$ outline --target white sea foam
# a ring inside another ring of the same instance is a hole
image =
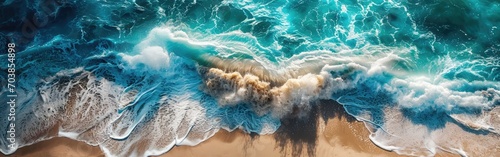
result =
[[[161,47],[157,46],[153,46],[151,47],[147,47],[143,49],[139,55],[129,56],[130,55],[121,54],[126,61],[133,66],[137,66],[139,64],[144,64],[150,67],[153,69],[157,70],[161,68],[168,68],[169,62],[169,57],[167,52]]]

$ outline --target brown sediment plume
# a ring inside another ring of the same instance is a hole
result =
[[[234,105],[246,103],[251,105],[256,113],[260,115],[263,115],[272,111],[275,116],[282,117],[293,111],[293,107],[304,109],[307,111],[310,107],[309,103],[315,101],[320,97],[321,91],[325,88],[324,77],[321,75],[308,74],[294,78],[289,79],[280,86],[272,86],[270,82],[263,81],[257,76],[250,74],[242,74],[238,72],[225,72],[221,69],[211,68],[199,67],[203,80],[203,85],[201,88],[207,93],[218,99],[220,105]]]
[[[284,83],[288,78],[293,76],[281,75],[276,75],[274,74],[259,63],[255,61],[251,60],[224,59],[223,59],[216,57],[207,57],[207,60],[211,63],[209,67],[219,69],[229,73],[232,72],[237,72],[243,74],[251,74],[258,77],[261,80],[267,82],[272,83],[277,85],[278,84]]]
[[[290,79],[294,78],[311,73],[312,74],[319,74],[321,70],[328,62],[320,60],[313,62],[307,62],[300,65],[293,66],[289,65],[275,69],[268,68],[261,63],[254,60],[242,59],[225,59],[213,56],[205,55],[204,60],[206,63],[201,65],[211,68],[219,69],[227,73],[236,72],[240,73],[242,75],[250,74],[256,76],[262,81],[270,83],[271,86],[280,86],[285,83]]]

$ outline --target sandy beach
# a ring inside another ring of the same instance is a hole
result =
[[[231,132],[221,131],[209,140],[194,147],[184,146],[180,146],[176,147],[161,157],[186,157],[209,156],[231,157],[234,156],[245,156],[249,157],[266,156],[279,157],[284,155],[287,156],[291,156],[291,152],[292,146],[287,146],[282,152],[277,142],[272,135],[261,136],[253,138],[246,134],[239,131]],[[361,157],[376,156],[400,156],[395,153],[386,151],[376,146],[369,141],[367,134],[369,133],[360,122],[350,123],[345,120],[334,119],[334,120],[328,122],[323,133],[318,134],[318,139],[316,147],[315,156],[319,157],[332,156],[357,156]],[[299,156],[307,156],[306,150]]]
[[[239,130],[229,132],[225,130],[221,130],[209,139],[195,146],[176,146],[166,153],[157,157],[191,157],[206,156],[229,157],[241,156],[250,157],[266,156],[273,157],[296,156],[314,156],[319,157],[342,156],[373,157],[392,157],[403,156],[396,153],[384,150],[372,143],[368,137],[370,133],[363,123],[354,119],[354,117],[348,115],[340,105],[332,105],[331,102],[323,102],[323,104],[313,112],[309,116],[301,119],[309,119],[314,122],[291,119],[292,123],[284,121],[281,127],[276,133],[269,135],[251,135]],[[14,154],[7,156],[10,157],[79,157],[103,157],[104,155],[98,146],[90,146],[83,142],[63,137],[57,137],[18,149]],[[459,156],[457,155],[444,152],[440,152],[436,156],[443,157]]]
[[[254,137],[240,131],[229,132],[222,129],[213,137],[196,146],[177,146],[165,154],[159,157],[189,157],[210,156],[227,157],[244,156],[248,157],[267,156],[274,157],[291,156],[291,151],[292,147],[288,146],[282,150],[278,145],[273,135],[266,135]],[[373,144],[368,138],[368,131],[361,122],[349,122],[345,119],[336,118],[327,122],[324,126],[324,130],[320,130],[318,134],[318,139],[315,152],[315,156],[319,157],[338,156],[378,157],[386,156],[393,156],[391,157],[402,156],[392,152],[386,151]],[[7,156],[10,157],[82,157],[104,157],[102,151],[96,146],[91,146],[82,142],[63,137],[55,138],[18,149],[14,154]],[[446,153],[447,154],[439,154],[436,156],[458,156]],[[306,150],[299,156],[307,156]]]
[[[290,142],[284,145],[280,144],[275,135],[271,135],[251,136],[239,130],[231,132],[221,130],[213,137],[196,146],[177,146],[159,157],[191,157],[208,156],[227,157],[244,156],[248,157],[267,156],[273,157],[292,156],[294,149],[301,149],[299,156],[307,156],[312,154],[305,150],[308,145],[299,143],[294,145]],[[314,149],[312,155],[318,157],[341,156],[376,157],[391,157],[402,156],[395,153],[384,150],[378,147],[371,142],[368,137],[369,133],[362,122],[356,121],[348,117],[344,114],[338,114],[326,122],[322,117],[318,119],[317,137]],[[81,142],[62,137],[58,137],[21,148],[8,157],[62,157],[100,157],[105,156],[97,146],[91,146]],[[452,154],[442,152],[436,156],[457,156]]]
[[[251,136],[240,131],[229,132],[221,129],[215,136],[204,142],[196,146],[177,146],[165,154],[160,157],[187,157],[210,156],[230,157],[239,156],[245,156],[249,157],[256,156],[268,156],[279,157],[285,154],[291,155],[291,147],[285,148],[282,152],[276,141],[271,134],[252,138]],[[316,149],[316,156],[397,156],[397,154],[380,149],[371,143],[366,136],[362,138],[361,134],[365,135],[369,131],[364,131],[363,124],[357,122],[350,124],[345,120],[340,120],[336,119],[327,123],[324,134],[320,135]],[[49,157],[58,157],[62,156],[69,157],[97,157],[104,156],[99,147],[88,145],[82,142],[62,137],[58,137],[49,140],[40,142],[33,145],[21,148],[17,152],[9,156],[18,157],[38,157],[42,156]],[[307,156],[306,150],[301,156]],[[332,125],[340,125],[340,127],[335,127]]]

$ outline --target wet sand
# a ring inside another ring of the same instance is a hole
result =
[[[291,156],[292,146],[287,146],[282,152],[278,143],[272,135],[265,135],[252,138],[250,135],[237,131],[230,133],[226,131],[221,131],[209,140],[194,147],[184,146],[180,146],[176,147],[161,157],[186,157],[209,156],[231,157],[236,156],[244,156],[248,157],[267,156],[277,157],[286,156]],[[381,149],[372,143],[368,138],[368,131],[361,122],[350,123],[345,120],[334,119],[329,121],[326,125],[322,126],[325,130],[319,129],[318,139],[314,156],[320,157],[337,156],[357,156],[361,157],[376,156],[400,156],[398,154]],[[302,151],[301,156],[308,156],[307,151]]]
[[[286,147],[282,152],[273,135],[266,135],[254,137],[240,131],[229,132],[221,129],[215,136],[204,142],[196,146],[177,146],[165,154],[160,157],[188,157],[211,156],[227,157],[242,156],[250,157],[257,156],[271,156],[273,157],[290,156],[292,147]],[[350,123],[345,120],[334,119],[328,122],[324,127],[324,132],[319,134],[315,152],[317,157],[330,156],[398,156],[396,153],[385,151],[372,144],[367,135],[368,131],[364,127],[362,123],[358,122]],[[42,156],[47,157],[100,157],[104,156],[99,147],[88,145],[82,142],[62,137],[58,137],[49,140],[40,142],[30,146],[23,147],[10,156],[17,157],[38,157]],[[301,156],[307,156],[306,151],[303,151]]]
[[[18,149],[15,153],[6,157],[105,157],[99,147],[87,145],[86,143],[78,141],[63,137],[57,137],[51,139]],[[0,156],[4,156],[4,155],[0,153]]]
[[[272,135],[252,136],[239,130],[231,132],[221,130],[213,137],[196,146],[176,146],[159,157],[193,157],[206,156],[229,157],[241,156],[250,157],[266,156],[275,157],[292,156],[293,149],[297,149],[297,144],[288,143],[284,145],[277,140],[276,135]],[[318,119],[317,128],[317,137],[312,155],[318,157],[343,156],[374,157],[391,157],[402,156],[395,153],[384,150],[373,144],[368,138],[369,132],[362,122],[354,121],[343,114],[337,114],[325,122],[322,117]],[[103,157],[104,155],[98,146],[91,146],[79,141],[72,140],[67,138],[59,137],[21,148],[8,157],[86,157]],[[458,156],[449,153],[441,152],[436,156]],[[299,156],[308,156],[308,152],[304,147]],[[302,145],[306,147],[306,142]]]

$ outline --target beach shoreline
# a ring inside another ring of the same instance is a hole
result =
[[[195,146],[175,146],[169,151],[157,157],[178,157],[201,156],[274,156],[272,157],[292,156],[292,149],[296,148],[289,143],[286,147],[280,148],[278,142],[273,135],[262,135],[252,136],[239,130],[231,132],[225,130],[221,130],[209,139]],[[392,157],[401,156],[393,152],[387,151],[380,148],[371,142],[368,137],[369,131],[365,128],[363,123],[358,121],[350,122],[345,118],[333,118],[324,123],[322,118],[319,127],[314,156],[320,157],[327,156],[357,156],[361,157],[378,156],[388,156]],[[92,146],[80,141],[74,140],[64,137],[57,137],[20,148],[14,153],[7,157],[34,157],[38,156],[53,157],[65,156],[78,157],[101,157],[105,156],[101,149],[97,146]],[[442,153],[436,156],[453,156],[452,154]],[[308,156],[307,151],[302,151],[300,156]]]
[[[283,124],[275,133],[268,135],[264,135],[248,134],[239,129],[229,132],[223,129],[219,131],[212,137],[195,146],[175,146],[167,152],[156,157],[186,157],[209,156],[225,157],[244,156],[248,157],[259,156],[281,157],[296,156],[313,156],[317,157],[340,156],[379,157],[393,157],[404,156],[381,148],[374,144],[369,138],[370,132],[363,122],[358,121],[353,117],[345,112],[344,108],[339,104],[332,104],[333,102],[326,101],[322,103],[310,113],[308,117],[298,117],[283,120]],[[84,142],[75,140],[65,137],[56,137],[20,148],[14,153],[6,157],[58,157],[62,156],[69,157],[105,157],[103,151],[97,146],[91,146]],[[460,156],[441,151],[435,156]],[[50,130],[49,133],[53,136],[57,135],[57,130]]]

